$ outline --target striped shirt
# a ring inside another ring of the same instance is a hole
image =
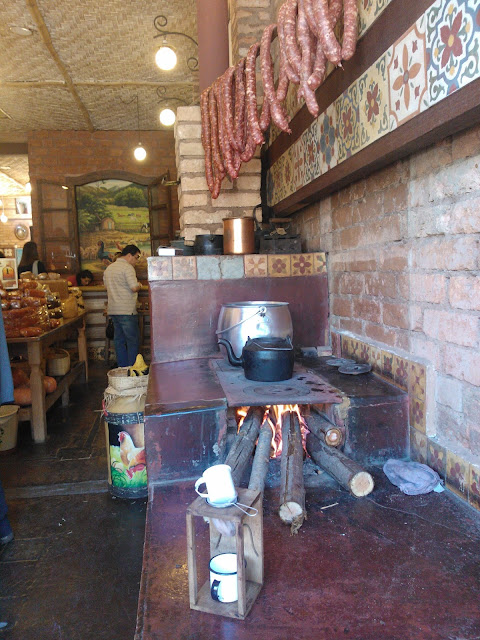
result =
[[[108,315],[137,315],[136,305],[138,296],[137,292],[131,290],[139,284],[136,275],[135,268],[126,261],[123,257],[119,257],[116,261],[108,266],[104,273],[103,279],[108,295],[108,306],[107,311]]]

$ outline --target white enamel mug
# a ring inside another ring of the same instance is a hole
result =
[[[206,498],[208,503],[212,505],[221,507],[235,503],[237,499],[237,494],[233,482],[230,465],[221,464],[210,467],[204,471],[202,477],[197,480],[195,484],[195,490],[199,496]],[[199,486],[205,483],[207,491],[206,493],[200,493]]]
[[[237,572],[237,554],[233,553],[224,553],[213,557],[210,561],[210,577],[211,597],[219,602],[228,603],[234,602],[238,600]]]

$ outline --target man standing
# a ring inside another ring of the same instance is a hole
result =
[[[124,367],[133,365],[139,350],[139,333],[138,318],[136,306],[138,294],[141,286],[137,279],[134,266],[140,257],[140,248],[130,243],[121,252],[121,256],[105,270],[103,279],[107,290],[108,300],[107,314],[112,318],[114,326],[114,342],[118,367]]]

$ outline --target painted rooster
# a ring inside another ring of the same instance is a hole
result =
[[[136,471],[140,471],[146,467],[145,448],[141,448],[135,447],[131,436],[126,431],[122,431],[117,435],[120,443],[120,455],[122,462],[125,466],[127,474],[131,479]]]

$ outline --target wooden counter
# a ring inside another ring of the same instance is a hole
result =
[[[88,381],[88,364],[85,331],[85,322],[86,312],[82,312],[74,318],[64,320],[62,325],[37,337],[7,339],[7,344],[13,346],[10,350],[11,354],[26,352],[30,369],[30,385],[32,393],[32,404],[28,407],[22,407],[19,412],[19,420],[30,421],[33,440],[37,443],[46,442],[47,424],[46,412],[61,395],[63,405],[68,404],[69,387],[82,373],[85,381]],[[41,366],[47,347],[56,342],[65,340],[66,336],[72,328],[77,328],[78,334],[77,340],[79,361],[68,373],[57,381],[57,390],[46,396],[44,388],[44,374]]]

